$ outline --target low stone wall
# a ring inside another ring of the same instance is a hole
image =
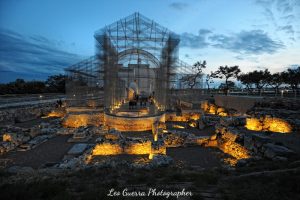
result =
[[[53,109],[55,107],[55,103],[46,103],[44,104],[39,104],[32,106],[25,106],[13,108],[9,108],[0,110],[0,123],[9,123],[22,122],[31,120],[39,118],[39,117],[48,115]]]
[[[215,99],[215,104],[222,107],[229,109],[234,109],[243,114],[245,114],[248,110],[252,108],[256,102],[260,102],[264,99],[261,97],[256,97],[238,96],[229,96],[217,95],[213,98]]]
[[[139,155],[143,155],[150,154],[151,152],[151,141],[147,140],[149,141],[138,141],[118,142],[105,142],[96,144],[96,145],[92,151],[92,155],[94,156],[105,155],[113,155],[126,154]]]
[[[90,126],[88,125],[98,126],[102,124],[103,124],[104,120],[103,112],[102,108],[97,108],[77,107],[69,107],[65,109],[67,113],[65,117],[64,118],[62,123],[64,127],[68,127],[77,128],[81,126]]]
[[[186,110],[188,111],[183,110],[181,115],[176,115],[176,113],[166,113],[165,116],[165,120],[168,121],[181,121],[186,122],[190,120],[197,120],[199,119],[201,114],[198,112],[196,112],[192,110]]]
[[[62,123],[64,127],[68,127],[77,128],[82,126],[86,126],[91,125],[98,126],[102,124],[103,122],[103,113],[91,113],[85,114],[87,113],[80,114],[82,113],[71,113],[67,114]]]
[[[152,130],[152,124],[157,121],[164,122],[165,122],[165,114],[159,115],[160,116],[144,117],[134,118],[108,115],[109,114],[104,114],[104,121],[105,123],[108,127],[113,128],[119,131],[143,131]]]

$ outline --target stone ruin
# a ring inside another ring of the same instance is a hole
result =
[[[178,115],[170,113],[166,115],[166,119],[170,122],[178,122],[184,124],[169,127],[164,123],[154,123],[152,129],[152,137],[146,138],[137,138],[124,136],[123,133],[104,125],[99,125],[99,121],[96,126],[91,123],[79,123],[75,126],[65,126],[66,119],[70,119],[68,114],[64,111],[53,111],[46,117],[58,117],[47,123],[41,123],[30,128],[21,128],[10,125],[4,126],[1,130],[2,141],[0,147],[1,155],[11,151],[27,151],[34,148],[50,139],[59,135],[71,135],[67,142],[74,144],[61,162],[51,166],[58,169],[79,169],[93,166],[98,167],[117,166],[120,164],[131,167],[146,168],[150,168],[169,165],[173,163],[172,158],[167,155],[166,149],[170,147],[185,147],[194,145],[204,147],[217,148],[230,156],[222,161],[228,166],[243,166],[261,159],[270,159],[276,161],[286,161],[296,153],[288,147],[273,140],[271,136],[275,134],[295,132],[299,131],[299,123],[298,118],[293,118],[300,113],[294,111],[290,111],[286,109],[272,110],[268,107],[257,106],[252,108],[247,114],[241,114],[234,110],[219,107],[211,102],[207,101],[203,101],[200,106],[201,109],[197,110],[183,111],[181,115]],[[202,130],[211,126],[215,127],[215,134],[211,136],[197,136],[188,130],[197,129]],[[140,155],[145,157],[132,162],[111,159],[115,155]],[[95,159],[98,156],[104,158],[99,160]],[[286,117],[288,112],[293,117]],[[252,124],[255,124],[255,128],[251,128]],[[82,115],[75,114],[77,118]]]

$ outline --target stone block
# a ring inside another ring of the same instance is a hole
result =
[[[294,154],[294,152],[286,147],[278,145],[277,145],[270,143],[266,143],[268,144],[264,144],[263,147],[265,149],[264,154],[264,156],[271,159],[277,156],[289,156]]]
[[[81,154],[85,151],[88,145],[84,143],[81,143],[77,144],[73,145],[73,146],[68,152],[68,154],[72,155]]]

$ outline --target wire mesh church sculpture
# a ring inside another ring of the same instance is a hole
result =
[[[85,106],[91,104],[97,106],[103,95],[104,97],[103,102],[106,113],[114,114],[116,110],[124,105],[139,99],[151,98],[152,102],[155,107],[154,111],[149,113],[164,112],[167,108],[171,90],[179,87],[180,83],[179,77],[185,74],[190,74],[194,73],[191,66],[179,60],[178,55],[178,49],[180,40],[178,35],[172,32],[153,21],[145,17],[139,13],[135,13],[95,32],[94,36],[96,41],[96,55],[80,62],[65,69],[68,79],[66,86],[67,97],[70,106]],[[104,91],[104,95],[101,92]]]

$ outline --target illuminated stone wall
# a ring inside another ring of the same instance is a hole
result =
[[[279,118],[271,117],[266,117],[264,118],[259,119],[257,118],[247,118],[245,127],[250,130],[259,131],[267,131],[283,133],[288,133],[292,131],[292,126],[285,120]]]
[[[225,153],[230,154],[232,156],[237,159],[241,159],[250,158],[250,154],[248,150],[243,146],[235,142],[232,141],[229,141],[219,144],[218,145],[221,150]]]
[[[126,146],[124,148],[124,153],[129,154],[136,154],[134,155],[143,154],[150,154],[151,150],[151,142],[149,141],[145,141],[147,142],[139,143],[132,143],[126,144]]]
[[[212,103],[210,103],[207,101],[202,101],[200,107],[205,113],[210,114],[222,116],[228,116],[228,113],[225,108],[221,107],[219,107],[216,105]]]
[[[109,143],[100,143],[102,144],[97,144],[94,148],[92,152],[92,155],[96,155],[94,156],[101,155],[116,155],[121,154],[123,153],[123,149],[120,144],[116,143],[115,144]]]
[[[104,114],[104,119],[105,123],[108,127],[113,128],[119,131],[143,131],[152,130],[152,124],[157,121],[164,122],[165,122],[165,114],[159,115],[161,116],[147,117],[143,117],[131,118],[127,117],[115,116]]]
[[[101,114],[97,113],[98,114],[95,113],[91,114],[68,114],[64,119],[62,123],[64,127],[71,127],[76,128],[82,126],[86,126],[91,125],[98,126],[103,123],[103,119],[101,119]],[[103,117],[103,114],[102,115]]]
[[[176,113],[166,113],[166,121],[175,121],[186,122],[190,120],[198,120],[200,117],[200,113],[190,112],[183,112],[181,116],[177,116]]]
[[[147,141],[143,142],[130,142],[123,145],[119,143],[114,143],[106,142],[97,144],[92,151],[92,155],[94,156],[105,155],[115,155],[124,154],[143,155],[150,154],[151,152],[151,143],[150,141]]]

